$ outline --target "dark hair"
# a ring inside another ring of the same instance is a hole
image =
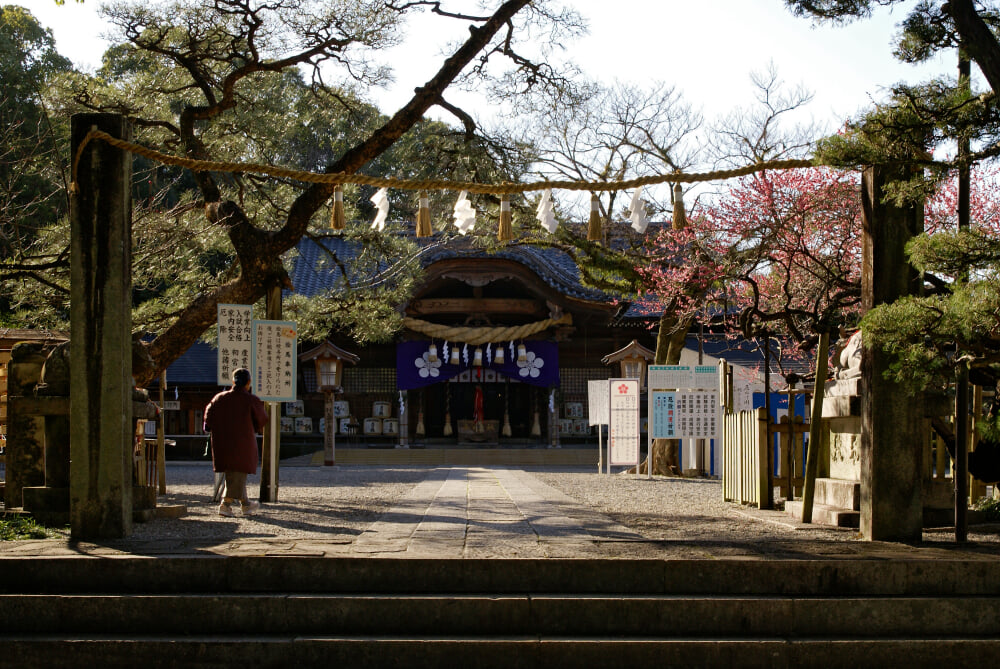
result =
[[[251,372],[247,369],[241,368],[234,371],[232,377],[234,386],[238,388],[244,388],[251,380]]]

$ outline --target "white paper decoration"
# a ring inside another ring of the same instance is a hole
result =
[[[634,193],[630,205],[630,218],[632,222],[631,227],[637,232],[641,234],[645,232],[649,224],[645,208],[645,204],[641,199],[642,187],[638,187]]]
[[[551,195],[551,189],[546,189],[542,195],[537,208],[537,218],[542,226],[551,234],[554,234],[557,228],[557,224],[554,214],[554,208]]]
[[[463,235],[471,231],[475,224],[476,211],[467,198],[467,191],[462,191],[454,207],[454,224]]]
[[[380,188],[370,200],[376,207],[377,213],[372,225],[372,229],[380,231],[384,230],[387,218],[389,208],[388,193],[388,188]]]

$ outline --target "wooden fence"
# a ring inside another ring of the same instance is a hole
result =
[[[726,414],[725,419],[723,454],[723,488],[725,500],[740,503],[760,505],[761,500],[767,498],[767,450],[770,446],[767,415],[765,409],[760,408],[749,411]]]
[[[726,414],[725,419],[723,466],[724,500],[760,506],[761,500],[767,498],[768,472],[768,449],[775,450],[775,440],[777,445],[774,461],[774,483],[780,495],[786,499],[791,499],[802,494],[805,450],[804,445],[809,426],[799,415],[789,421],[787,416],[782,417],[781,423],[768,423],[765,408],[759,408],[751,411]]]

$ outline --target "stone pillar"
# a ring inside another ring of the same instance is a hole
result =
[[[44,418],[19,409],[16,398],[30,398],[34,396],[34,389],[39,380],[45,359],[45,348],[43,344],[23,342],[13,345],[8,372],[9,413],[5,465],[4,503],[7,509],[22,507],[22,492],[24,487],[40,486],[44,484]]]
[[[131,155],[100,141],[91,141],[83,152],[76,177],[77,190],[71,199],[71,429],[70,508],[72,537],[79,539],[126,537],[132,531],[132,448],[133,444],[131,314]],[[71,156],[87,134],[93,126],[117,138],[130,139],[131,126],[123,116],[111,114],[77,114],[72,117]]]
[[[335,466],[335,438],[337,426],[337,422],[334,409],[335,396],[332,390],[324,391],[324,419],[325,424],[324,439],[324,465],[329,466]]]
[[[861,421],[861,532],[866,540],[899,541],[919,541],[922,537],[922,499],[921,470],[923,410],[921,397],[909,394],[908,389],[883,377],[889,365],[888,355],[873,348],[865,348],[862,356]],[[922,230],[923,206],[898,207],[884,201],[886,182],[907,178],[911,172],[902,166],[866,167],[862,178],[863,239],[862,307],[866,311],[876,306],[919,291],[919,275],[907,261],[904,249],[906,242]]]
[[[399,418],[399,444],[401,448],[409,448],[409,398],[408,391],[401,391],[403,400],[402,407]]]

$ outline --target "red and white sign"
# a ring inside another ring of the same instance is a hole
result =
[[[611,465],[638,465],[640,456],[640,400],[639,381],[635,379],[609,379],[609,461]]]

